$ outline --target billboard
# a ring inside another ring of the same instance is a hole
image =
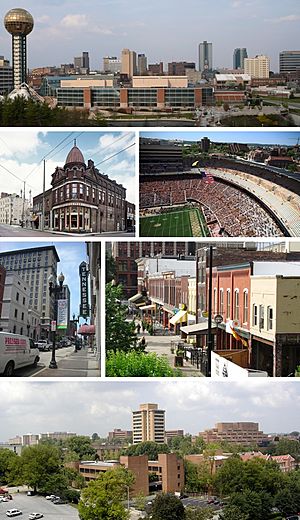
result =
[[[68,325],[68,300],[66,299],[61,299],[57,300],[57,328],[58,330],[67,329]]]

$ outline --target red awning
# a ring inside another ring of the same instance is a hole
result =
[[[95,334],[95,325],[83,325],[79,328],[78,333],[78,334],[85,335],[90,335]]]

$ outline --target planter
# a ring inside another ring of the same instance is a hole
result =
[[[175,355],[174,360],[174,366],[177,367],[183,367],[183,358],[184,357]]]

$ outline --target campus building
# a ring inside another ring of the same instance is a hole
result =
[[[198,433],[199,437],[202,437],[205,443],[223,442],[243,444],[255,444],[259,445],[263,444],[268,440],[268,436],[261,431],[258,423],[250,422],[222,422],[216,424],[214,428],[208,429]]]
[[[110,179],[107,175],[101,173],[90,158],[86,164],[82,153],[75,143],[67,156],[64,167],[57,167],[52,175],[52,188],[45,193],[44,199],[48,199],[48,204],[46,204],[44,217],[45,227],[55,231],[78,233],[86,232],[97,233],[117,231],[124,231],[126,227],[126,189],[115,181]],[[43,217],[42,213],[43,203],[43,193],[33,198],[33,210],[39,222],[39,227],[41,230]]]
[[[133,456],[121,456],[119,461],[100,461],[96,462],[92,461],[83,461],[79,463],[74,463],[76,468],[84,478],[86,482],[96,479],[99,474],[104,473],[109,470],[115,469],[119,467],[123,467],[133,472],[136,478],[135,482],[130,490],[130,496],[136,496],[142,493],[145,496],[149,495],[154,488],[157,491],[161,490],[165,493],[169,493],[182,492],[184,488],[184,471],[183,460],[173,453],[166,454],[158,454],[158,461],[149,461],[147,455]],[[155,474],[158,480],[149,484],[149,474]]]
[[[157,404],[146,403],[140,405],[139,410],[132,412],[133,438],[133,444],[148,441],[152,441],[158,443],[165,443],[165,410],[159,410]]]

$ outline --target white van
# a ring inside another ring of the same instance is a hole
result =
[[[0,374],[9,377],[13,375],[15,369],[30,365],[36,366],[40,358],[39,355],[39,351],[36,347],[32,339],[22,335],[15,334],[4,332],[0,332]]]

